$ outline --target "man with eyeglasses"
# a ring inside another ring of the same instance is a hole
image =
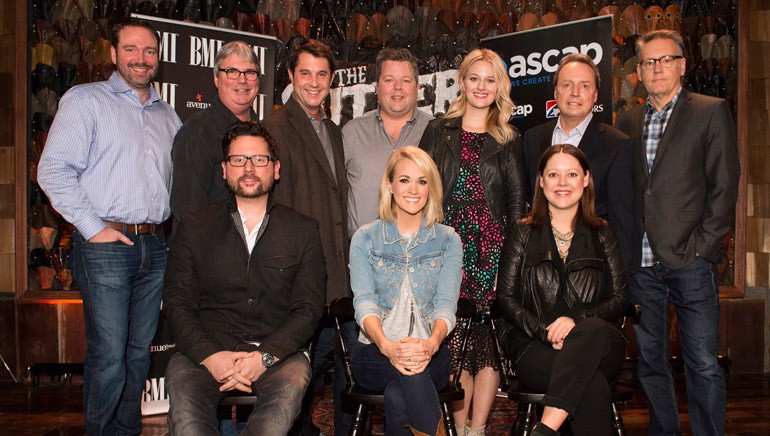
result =
[[[227,199],[229,193],[222,179],[221,160],[222,162],[221,140],[228,128],[238,121],[258,120],[257,115],[252,108],[259,91],[259,76],[258,59],[251,46],[242,41],[232,41],[223,45],[216,54],[213,72],[217,95],[210,107],[194,114],[186,121],[175,137],[172,153],[173,165],[173,182],[171,196],[171,211],[177,222],[184,213]]]
[[[641,320],[633,329],[639,348],[638,377],[647,397],[650,410],[649,435],[681,434],[677,416],[677,405],[670,365],[668,303],[675,307],[686,374],[689,416],[693,435],[724,435],[726,404],[725,381],[717,359],[718,352],[719,292],[715,264],[722,260],[722,240],[734,220],[740,172],[736,141],[736,133],[729,104],[724,100],[692,93],[683,88],[681,79],[685,72],[684,44],[680,35],[667,29],[644,34],[637,43],[638,64],[637,72],[649,95],[647,102],[622,115],[617,126],[631,137],[634,149],[636,205],[634,264],[641,267],[629,277],[629,296],[632,303],[641,305]]]
[[[307,348],[323,312],[326,274],[318,222],[276,202],[271,192],[275,181],[279,178],[281,167],[278,144],[260,122],[238,122],[227,131],[221,143],[224,159],[219,162],[230,194],[229,199],[183,215],[169,243],[169,259],[163,296],[177,351],[168,364],[166,380],[170,404],[168,419],[171,435],[218,435],[217,405],[228,391],[238,390],[257,396],[257,401],[243,429],[243,435],[286,435],[300,410],[303,396],[310,380],[311,369]]]
[[[113,28],[111,54],[118,70],[105,81],[75,86],[63,95],[39,164],[38,181],[54,207],[76,230],[73,235],[72,271],[82,297],[87,347],[84,369],[84,411],[87,435],[141,434],[141,400],[150,364],[149,344],[155,334],[159,316],[163,278],[167,260],[166,245],[162,224],[170,216],[169,193],[171,181],[171,144],[181,122],[171,106],[162,101],[150,84],[159,69],[159,36],[147,21],[131,19]]]
[[[543,152],[552,145],[568,143],[580,148],[588,158],[595,191],[595,206],[597,214],[608,221],[615,233],[628,268],[632,250],[634,212],[632,150],[629,137],[617,129],[599,121],[593,115],[594,106],[597,100],[600,83],[600,72],[589,55],[579,54],[567,54],[561,60],[554,76],[554,95],[559,111],[558,118],[528,129],[522,138],[529,181],[528,199],[531,203],[537,181],[539,160]]]

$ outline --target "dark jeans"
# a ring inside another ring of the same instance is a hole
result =
[[[448,349],[443,344],[434,356],[424,372],[409,376],[402,375],[379,350],[374,344],[366,345],[357,343],[351,351],[351,365],[355,379],[361,387],[371,390],[384,392],[384,397],[386,424],[386,435],[412,435],[405,427],[409,425],[422,432],[434,435],[441,417],[441,411],[437,391],[443,388],[448,382],[450,371],[450,357]]]
[[[573,432],[576,436],[593,436],[610,435],[612,431],[611,390],[610,383],[620,371],[624,357],[625,349],[621,335],[612,325],[598,318],[588,318],[575,326],[564,341],[563,348],[557,351],[547,344],[534,340],[515,365],[515,369],[519,380],[531,388],[546,393],[545,405],[566,410],[571,416],[571,424]]]
[[[328,356],[335,352],[336,342],[336,330],[330,320],[326,324],[322,322],[316,332],[312,358],[312,378],[304,398],[301,413],[290,432],[290,436],[313,436],[318,434],[319,430],[312,422],[311,407],[317,392],[323,388],[324,377],[329,368]],[[347,382],[344,370],[344,366],[341,355],[336,352],[334,362],[333,388],[334,422],[334,433],[338,436],[347,436],[354,412],[345,407],[341,400],[341,394],[347,386]],[[341,323],[342,336],[348,348],[352,347],[357,341],[358,330],[355,321]]]
[[[149,235],[125,235],[136,244],[130,247],[121,242],[103,243],[87,243],[78,231],[73,234],[72,273],[80,289],[83,302],[87,348],[84,367],[84,410],[87,434],[92,435],[141,434],[141,401],[150,363],[149,345],[156,331],[160,308],[163,279],[167,261],[166,243],[163,232]]]
[[[642,305],[641,320],[634,328],[639,350],[638,377],[647,397],[650,410],[649,435],[681,434],[677,414],[677,404],[670,364],[668,306],[669,301],[675,307],[681,341],[681,348],[685,365],[689,417],[693,433],[697,435],[723,435],[726,412],[726,388],[723,373],[718,363],[719,339],[718,334],[719,300],[715,266],[705,259],[697,257],[695,261],[681,269],[668,269],[659,264],[641,269],[629,280],[629,295],[631,303]]]
[[[191,361],[178,351],[170,360],[166,373],[166,384],[169,394],[170,408],[168,416],[170,434],[182,436],[214,435],[218,434],[217,405],[225,393],[218,391],[221,384],[214,379],[205,367]],[[241,435],[264,435],[269,436],[286,435],[300,410],[302,398],[309,383],[311,370],[309,361],[304,353],[296,353],[270,368],[252,384],[252,390],[256,398],[256,404]]]

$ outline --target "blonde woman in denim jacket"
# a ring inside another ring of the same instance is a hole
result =
[[[357,383],[365,388],[385,392],[386,435],[419,434],[444,434],[437,391],[445,386],[449,379],[450,367],[449,353],[442,341],[455,326],[455,315],[462,274],[462,250],[460,238],[452,228],[439,223],[443,218],[440,176],[431,158],[423,151],[412,145],[394,151],[386,166],[380,187],[379,220],[363,226],[354,235],[351,242],[350,267],[356,320],[361,328],[359,343],[351,348],[351,365]]]

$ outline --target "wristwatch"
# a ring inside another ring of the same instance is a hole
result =
[[[262,357],[262,361],[263,365],[265,368],[269,368],[273,366],[276,362],[276,358],[271,354],[263,351],[259,351]]]

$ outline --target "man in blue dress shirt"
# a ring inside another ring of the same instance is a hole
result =
[[[161,100],[150,84],[158,69],[159,37],[148,22],[132,19],[113,28],[111,56],[118,69],[107,81],[73,87],[62,98],[39,165],[38,181],[54,208],[77,229],[73,236],[72,270],[83,299],[87,346],[84,379],[84,403],[87,434],[141,434],[141,398],[150,362],[149,346],[156,330],[162,293],[163,277],[167,261],[166,244],[161,224],[170,216],[169,196],[171,181],[171,149],[174,136],[182,123],[172,108]]]

